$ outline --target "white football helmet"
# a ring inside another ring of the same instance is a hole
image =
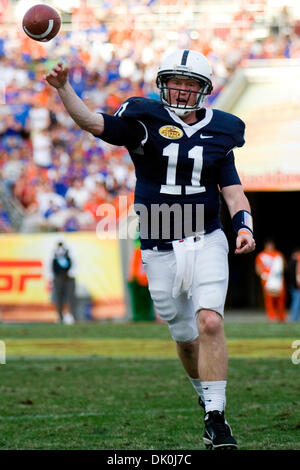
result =
[[[157,75],[156,84],[160,91],[160,97],[162,102],[179,116],[185,116],[198,109],[203,107],[207,95],[209,95],[212,91],[212,70],[208,61],[204,55],[196,51],[188,50],[178,50],[167,56],[163,61]],[[196,80],[200,83],[201,87],[200,92],[194,92],[190,91],[190,93],[197,93],[196,101],[193,106],[187,106],[187,104],[178,103],[176,104],[170,104],[169,91],[170,93],[171,88],[167,86],[167,82],[170,77],[183,78],[188,78]]]

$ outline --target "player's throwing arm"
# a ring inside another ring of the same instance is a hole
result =
[[[43,77],[52,87],[56,88],[63,103],[67,111],[79,127],[97,136],[101,135],[104,129],[104,121],[102,115],[91,112],[82,100],[77,95],[68,81],[68,77],[69,69],[60,61],[48,74]]]

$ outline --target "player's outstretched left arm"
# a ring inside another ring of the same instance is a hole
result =
[[[222,188],[222,194],[227,205],[232,219],[234,229],[237,233],[235,254],[245,254],[254,251],[256,246],[253,234],[252,218],[250,205],[241,185],[235,185],[227,186]]]

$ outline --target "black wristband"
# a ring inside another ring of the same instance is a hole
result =
[[[232,221],[233,227],[235,232],[238,233],[240,229],[244,228],[250,231],[253,236],[253,224],[252,217],[251,213],[245,210],[240,210],[233,216]]]

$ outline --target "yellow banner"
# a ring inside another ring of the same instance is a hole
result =
[[[49,288],[51,281],[51,260],[58,242],[62,240],[69,250],[73,261],[74,276],[76,280],[76,290],[79,295],[83,292],[85,296],[90,297],[92,304],[92,313],[95,318],[102,318],[119,317],[125,315],[124,295],[119,246],[118,240],[112,239],[98,239],[95,233],[83,232],[60,234],[55,233],[45,234],[0,234],[0,310],[7,321],[15,316],[10,312],[17,311],[27,312],[30,318],[30,309],[42,312],[54,307],[51,303],[51,292]]]

